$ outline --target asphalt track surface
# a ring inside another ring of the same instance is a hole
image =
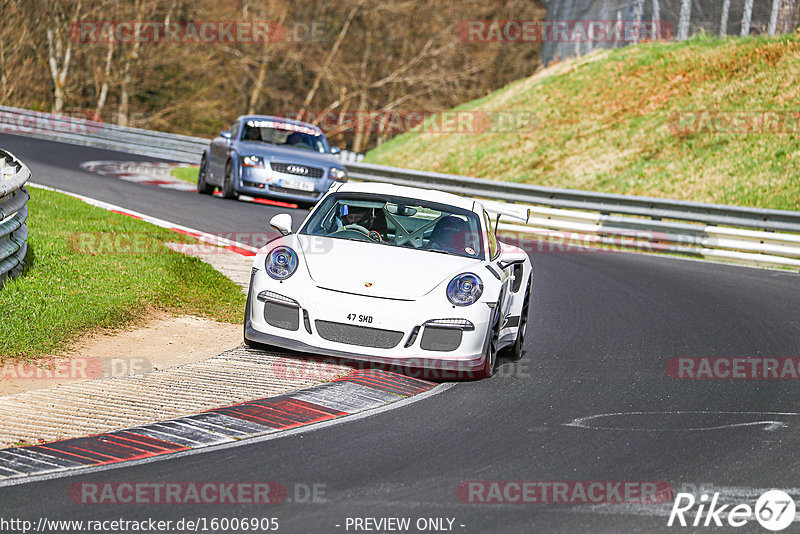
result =
[[[665,371],[669,358],[691,356],[800,357],[800,275],[646,255],[615,253],[533,253],[534,287],[526,355],[520,364],[503,363],[497,376],[485,381],[459,383],[443,392],[390,411],[276,439],[108,471],[0,488],[0,518],[53,519],[167,519],[227,517],[278,517],[281,532],[347,532],[347,518],[384,517],[453,518],[455,532],[635,532],[702,531],[715,529],[666,527],[667,517],[651,506],[595,506],[583,504],[476,504],[459,501],[455,490],[462,481],[666,481],[678,491],[688,485],[746,488],[800,488],[800,380],[674,380]],[[78,164],[91,159],[136,160],[147,158],[0,134],[0,144],[29,164],[36,182],[78,193],[208,232],[264,231],[268,217],[281,209],[134,184],[81,171]],[[69,500],[68,489],[75,482],[153,482],[157,481],[274,481],[292,489],[301,484],[323,484],[325,502],[255,505],[78,505]],[[590,429],[569,424],[578,419],[602,414],[624,414],[589,420]],[[753,521],[737,532],[766,532]]]

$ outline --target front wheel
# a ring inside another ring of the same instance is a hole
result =
[[[510,348],[509,355],[514,362],[520,360],[523,356],[524,352],[523,348],[527,329],[529,309],[529,304],[531,291],[532,279],[529,278],[520,317],[517,335],[514,345]]]
[[[225,173],[223,183],[221,190],[223,198],[228,199],[234,199],[238,198],[238,195],[234,189],[233,163],[230,159],[226,164]]]
[[[207,183],[208,171],[208,163],[205,155],[203,155],[198,173],[197,190],[198,193],[208,195],[213,194],[215,187]]]
[[[485,358],[484,365],[476,372],[476,379],[483,379],[491,377],[493,375],[497,365],[497,359],[499,336],[499,324],[493,324],[491,327],[491,331],[485,352]]]

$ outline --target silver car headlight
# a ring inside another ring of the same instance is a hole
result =
[[[241,160],[243,166],[248,167],[263,167],[264,165],[263,158],[259,156],[247,155],[249,156],[243,156]]]
[[[449,282],[446,292],[448,300],[455,306],[467,306],[476,302],[482,294],[483,290],[483,283],[478,275],[471,273],[464,273],[455,277]]]
[[[285,246],[280,246],[272,250],[267,256],[265,263],[266,272],[272,278],[278,280],[285,280],[292,276],[296,270],[298,265],[298,256],[294,250]]]
[[[347,173],[345,169],[336,167],[331,167],[329,173],[331,179],[342,182],[347,182]]]

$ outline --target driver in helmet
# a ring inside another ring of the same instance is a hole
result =
[[[347,228],[353,226],[363,228],[367,233],[369,237],[375,241],[381,241],[385,238],[386,228],[385,222],[380,224],[381,220],[384,220],[382,210],[374,208],[348,205],[341,205],[340,214],[340,218],[343,228]]]

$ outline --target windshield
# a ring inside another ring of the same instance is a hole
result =
[[[246,122],[242,133],[241,141],[258,142],[309,150],[323,153],[328,152],[324,137],[319,131],[308,126],[298,125],[276,121],[258,120]]]
[[[300,231],[301,234],[371,242],[387,246],[404,247],[474,258],[483,258],[482,233],[478,216],[470,211],[450,206],[414,199],[363,194],[336,193],[327,197],[315,210],[311,217]]]

